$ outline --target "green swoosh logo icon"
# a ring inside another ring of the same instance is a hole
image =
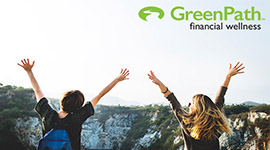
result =
[[[143,20],[147,21],[146,17],[152,14],[153,13],[159,13],[159,14],[158,18],[161,19],[164,17],[164,11],[161,9],[157,7],[151,6],[147,7],[146,7],[140,10],[138,16],[139,14],[139,17]]]

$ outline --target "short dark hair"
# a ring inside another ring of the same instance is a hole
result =
[[[68,112],[68,113],[79,110],[82,106],[84,102],[85,99],[83,93],[78,90],[71,90],[66,92],[61,100],[61,109],[64,111]]]

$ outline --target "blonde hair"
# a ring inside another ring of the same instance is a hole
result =
[[[216,137],[218,133],[225,132],[229,134],[232,134],[231,128],[230,128],[226,118],[224,114],[212,101],[208,96],[202,94],[198,94],[194,96],[193,95],[193,100],[194,106],[195,108],[193,113],[188,116],[184,117],[183,120],[186,125],[190,125],[188,129],[190,132],[190,134],[194,139],[199,140],[207,141],[211,140]]]

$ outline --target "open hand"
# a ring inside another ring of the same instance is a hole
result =
[[[230,64],[230,66],[229,71],[227,75],[230,77],[235,76],[233,75],[244,73],[244,71],[241,71],[246,67],[240,67],[244,64],[242,62],[241,65],[239,61],[232,69],[232,64]]]
[[[127,69],[123,70],[122,68],[121,71],[118,77],[117,76],[117,81],[129,80],[127,79],[130,79],[126,77],[129,75],[129,70]]]
[[[31,62],[33,63],[31,65],[28,58],[26,59],[21,60],[21,63],[23,64],[18,63],[18,65],[22,67],[24,70],[28,72],[31,71],[35,63],[35,61]]]
[[[148,74],[149,79],[153,81],[152,82],[158,85],[162,82],[154,75],[153,71],[150,71],[150,74]]]

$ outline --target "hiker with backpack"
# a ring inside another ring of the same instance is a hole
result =
[[[81,150],[80,145],[82,125],[86,119],[94,114],[94,108],[102,97],[107,93],[119,82],[128,79],[127,77],[129,74],[129,70],[125,69],[122,69],[119,75],[108,85],[96,96],[90,101],[89,101],[83,106],[85,100],[83,94],[78,90],[74,90],[66,92],[61,100],[61,111],[57,112],[48,104],[48,101],[45,97],[32,71],[35,61],[30,64],[29,59],[23,59],[18,65],[22,67],[25,70],[29,77],[37,100],[37,105],[36,103],[35,109],[41,118],[42,122],[42,129],[44,138],[40,141],[38,149],[40,150],[53,149],[60,149],[55,147],[61,146],[60,150],[61,149],[69,150],[70,149],[77,150]],[[67,142],[63,142],[60,136],[65,136],[66,133]],[[51,137],[54,140],[50,140]]]

